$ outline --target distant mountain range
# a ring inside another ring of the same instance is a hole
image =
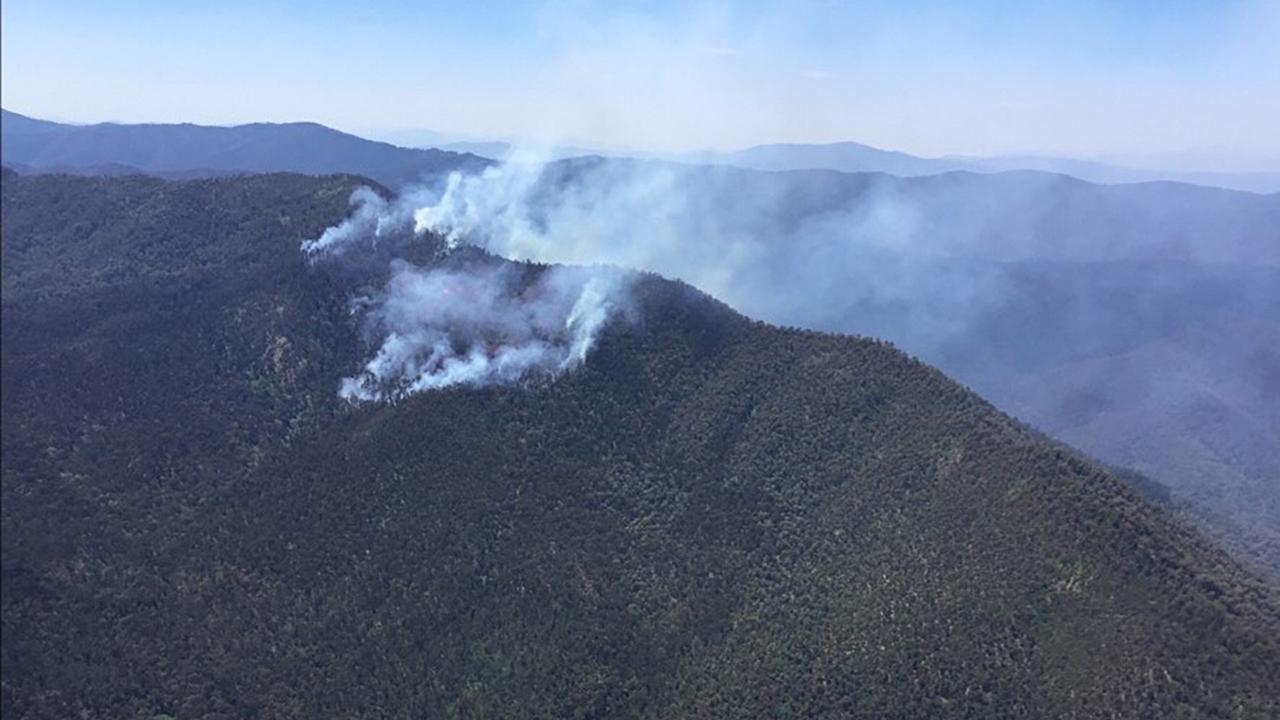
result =
[[[1083,160],[1036,156],[924,158],[900,152],[883,150],[853,142],[827,144],[780,144],[762,145],[727,153],[702,153],[689,156],[690,160],[703,163],[721,164],[763,170],[831,169],[846,172],[880,172],[907,177],[962,171],[987,173],[1017,170],[1034,170],[1068,175],[1090,182],[1106,184],[1170,181],[1265,193],[1280,192],[1280,172],[1239,173],[1162,171],[1130,168]]]
[[[0,111],[0,132],[4,140],[0,161],[20,172],[66,172],[75,174],[116,175],[138,172],[176,179],[253,172],[358,173],[397,188],[451,169],[472,169],[508,158],[516,146],[511,141],[451,140],[445,135],[428,131],[403,131],[387,136],[412,147],[370,140],[313,123],[257,123],[230,127],[183,124],[117,124],[72,125],[41,120],[5,110]],[[1030,170],[1067,175],[1089,182],[1107,184],[1171,181],[1263,193],[1280,192],[1280,171],[1248,173],[1166,171],[1130,168],[1084,160],[1036,156],[927,158],[852,142],[821,144],[766,144],[730,152],[663,153],[611,150],[581,146],[550,146],[539,151],[543,159],[553,160],[587,156],[648,159],[773,171],[822,169],[853,173],[872,172],[911,178],[960,171],[983,173]]]
[[[15,170],[29,172],[72,172],[80,174],[117,175],[139,172],[169,177],[186,177],[286,171],[310,174],[357,173],[394,187],[408,185],[448,170],[484,167],[489,161],[475,156],[434,149],[410,149],[364,139],[314,123],[258,123],[228,127],[183,124],[117,124],[71,125],[39,120],[5,110],[0,112],[0,160]]]
[[[657,159],[694,164],[723,165],[755,170],[776,171],[825,169],[851,173],[874,172],[904,177],[926,176],[961,171],[984,173],[1030,170],[1066,175],[1098,184],[1120,184],[1167,181],[1262,193],[1280,193],[1280,172],[1189,172],[1130,168],[1093,161],[1042,156],[1013,156],[979,157],[951,156],[928,158],[897,151],[884,150],[855,142],[822,144],[766,144],[729,152],[654,153],[598,149],[570,146],[551,147],[544,152],[548,159],[562,159],[591,155],[620,158]],[[440,142],[436,147],[457,152],[466,152],[497,160],[505,159],[515,146],[505,141]]]

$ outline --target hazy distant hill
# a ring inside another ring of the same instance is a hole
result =
[[[1067,175],[1090,182],[1106,184],[1171,181],[1263,193],[1280,193],[1280,172],[1235,173],[1162,171],[1120,167],[1097,162],[1061,158],[1028,156],[992,157],[958,157],[924,158],[900,152],[883,150],[852,142],[825,144],[784,144],[762,145],[727,153],[697,153],[686,157],[691,161],[721,164],[760,170],[788,170],[827,169],[848,172],[881,172],[901,176],[921,176],[957,171],[989,173],[1019,170],[1035,170]]]
[[[843,247],[870,247],[934,258],[977,258],[996,261],[1063,261],[1090,262],[1137,259],[1280,266],[1280,194],[1266,195],[1172,182],[1102,185],[1037,170],[993,173],[955,172],[918,177],[816,170],[764,172],[729,167],[598,157],[550,163],[526,200],[535,204],[587,197],[596,202],[615,202],[627,187],[642,192],[645,202],[630,208],[637,220],[647,213],[675,213],[669,224],[679,232],[695,226],[710,234],[700,243],[745,236],[759,243],[777,242],[790,264],[814,263],[813,251],[837,252]],[[804,247],[789,244],[803,234]]]
[[[71,126],[58,123],[32,118],[5,110],[0,109],[0,131],[6,134],[11,133],[17,135],[57,131]]]
[[[435,150],[409,149],[363,139],[313,123],[253,124],[230,127],[217,127],[186,124],[124,124],[66,125],[32,119],[6,110],[0,118],[0,160],[31,170],[70,170],[93,174],[117,174],[100,172],[101,168],[126,167],[157,174],[217,174],[290,171],[314,174],[356,172],[392,186],[402,186],[450,170],[482,167],[487,161],[474,156]]]
[[[543,386],[425,393],[393,406],[346,407],[334,390],[364,353],[348,304],[353,285],[378,283],[386,262],[351,270],[308,268],[297,246],[340,218],[357,179],[279,175],[174,183],[151,178],[22,177],[3,175],[2,469],[2,706],[5,717],[482,717],[1273,718],[1280,710],[1280,596],[1090,463],[1045,443],[933,369],[878,341],[777,328],[749,321],[689,287],[648,276],[636,281],[637,321],[612,324],[584,368]],[[496,263],[473,255],[443,262]]]
[[[259,123],[230,127],[152,124],[122,124],[70,125],[38,120],[5,110],[0,111],[4,163],[29,172],[68,171],[84,174],[117,174],[103,169],[127,167],[168,177],[215,176],[223,173],[292,171],[308,173],[357,172],[397,188],[448,169],[475,169],[491,162],[508,158],[514,146],[508,141],[427,141],[438,135],[427,131],[391,133],[395,137],[413,138],[413,148],[368,140],[313,123]],[[823,144],[767,144],[730,152],[659,153],[639,151],[610,151],[574,146],[553,146],[541,152],[543,159],[555,160],[594,155],[655,159],[772,171],[825,169],[851,173],[885,173],[906,178],[962,171],[985,173],[1030,170],[1067,175],[1091,182],[1108,184],[1171,181],[1264,193],[1280,193],[1280,172],[1239,173],[1185,172],[1134,169],[1081,160],[1037,156],[925,158],[902,152],[883,150],[855,142]]]
[[[983,172],[997,172],[1022,169],[1038,170],[1064,174],[1092,182],[1109,184],[1159,182],[1178,182],[1260,193],[1280,193],[1280,172],[1166,171],[1125,167],[1098,162],[1065,158],[1026,156],[1006,156],[985,158],[942,158],[963,164],[968,169]]]
[[[1005,156],[983,157],[950,156],[927,158],[898,151],[888,151],[855,142],[839,142],[823,144],[784,143],[760,145],[729,152],[710,151],[671,153],[616,150],[556,145],[544,151],[545,159],[556,160],[587,156],[675,161],[684,163],[722,165],[766,171],[829,170],[851,173],[883,173],[904,177],[915,177],[962,171],[986,174],[1026,170],[1066,175],[1092,183],[1117,184],[1156,182],[1175,182],[1261,193],[1280,193],[1280,172],[1202,172],[1137,169],[1092,161],[1044,156]],[[505,159],[515,146],[509,141],[440,142],[434,145],[442,149],[471,153],[496,160]]]
[[[878,172],[901,176],[920,176],[967,169],[963,164],[919,157],[901,152],[883,150],[855,142],[841,142],[828,144],[779,144],[759,145],[737,151],[720,153],[716,152],[697,153],[687,156],[690,161],[731,165],[744,168],[775,171],[825,169],[847,172]]]
[[[627,153],[614,153],[592,148],[564,145],[541,146],[499,141],[455,141],[441,144],[435,147],[455,152],[468,153],[500,161],[508,160],[516,153],[525,154],[529,160],[543,161],[558,160],[590,156],[608,156],[627,157]]]

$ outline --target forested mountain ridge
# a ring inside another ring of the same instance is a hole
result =
[[[19,717],[317,717],[676,717],[1273,717],[1280,708],[1280,597],[1090,462],[1043,441],[940,373],[881,342],[755,324],[689,287],[647,275],[636,280],[637,318],[612,324],[584,367],[549,384],[425,393],[395,405],[347,406],[335,396],[337,381],[360,361],[362,338],[349,313],[349,277],[304,263],[297,246],[344,216],[356,178],[276,175],[176,183],[146,178],[3,177],[3,523],[3,715]],[[385,267],[358,268],[374,284]]]

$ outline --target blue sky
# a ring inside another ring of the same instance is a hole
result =
[[[218,2],[87,2],[6,0],[0,8],[0,100],[8,110],[68,121],[188,121],[217,124],[307,119],[366,134],[416,127],[476,137],[531,136],[564,142],[650,149],[727,148],[766,142],[851,140],[928,155],[1046,153],[1226,169],[1277,167],[1280,149],[1280,0],[1218,0],[927,3],[834,1],[758,3],[618,2]]]

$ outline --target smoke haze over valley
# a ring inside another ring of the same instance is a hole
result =
[[[886,338],[955,375],[1012,413],[1116,466],[1135,469],[1171,487],[1247,558],[1280,570],[1280,495],[1276,491],[1280,424],[1273,410],[1280,390],[1270,369],[1280,357],[1280,332],[1271,319],[1280,316],[1280,197],[1177,185],[1100,186],[1033,172],[989,175],[955,174],[915,179],[809,171],[771,173],[636,160],[589,158],[539,162],[526,153],[520,160],[473,174],[456,173],[390,202],[363,192],[353,217],[307,247],[332,247],[339,242],[367,242],[392,228],[469,245],[515,260],[641,269],[688,281],[750,316],[775,323]],[[399,332],[371,363],[406,350]],[[377,298],[377,308],[407,302],[394,292]],[[438,294],[416,297],[424,313]]]

